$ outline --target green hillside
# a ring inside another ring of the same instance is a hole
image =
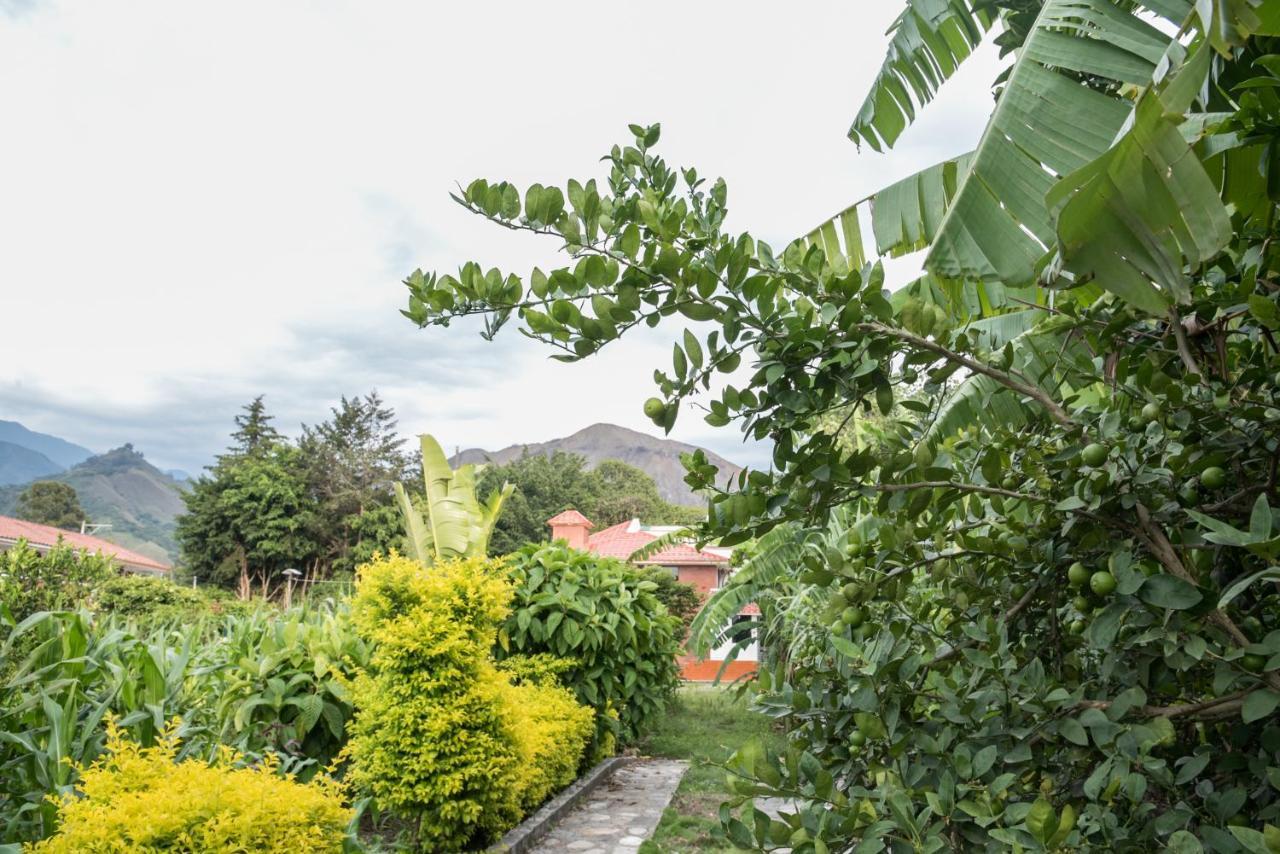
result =
[[[5,441],[0,440],[0,484],[12,484],[25,483],[59,473],[65,468],[37,451]]]
[[[96,523],[109,523],[112,527],[99,530],[98,536],[153,558],[172,563],[179,553],[174,538],[175,518],[185,509],[182,497],[183,485],[153,466],[129,444],[122,447],[88,459],[66,471],[43,478],[67,483],[74,487],[90,520]],[[0,514],[11,515],[24,485],[0,487]]]

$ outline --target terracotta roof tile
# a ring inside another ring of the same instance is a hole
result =
[[[582,514],[574,509],[568,509],[546,521],[546,525],[584,525],[589,528],[594,527],[593,523]]]
[[[169,572],[172,567],[100,538],[8,517],[0,516],[0,545],[6,545],[21,539],[34,546],[45,548],[53,547],[61,537],[65,544],[75,548],[111,556],[124,565],[155,571]]]
[[[636,551],[656,539],[656,535],[642,528],[636,520],[615,525],[592,534],[588,539],[588,549],[594,553],[626,560]],[[725,557],[697,549],[691,545],[683,543],[675,543],[637,563],[644,564],[724,564],[728,562]]]

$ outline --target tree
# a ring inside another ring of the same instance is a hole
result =
[[[265,452],[282,441],[282,436],[270,423],[275,418],[267,413],[264,401],[264,395],[259,395],[243,407],[243,413],[234,417],[236,428],[231,435],[231,442],[227,456],[234,458],[252,456]]]
[[[398,436],[395,414],[374,391],[363,397],[341,398],[339,405],[331,410],[331,418],[313,427],[304,425],[299,443],[307,484],[318,505],[315,535],[325,562],[351,569],[351,549],[360,549],[365,534],[371,530],[371,519],[365,519],[366,513],[376,517],[378,510],[395,506],[392,485],[409,476],[409,460],[403,449],[404,439]],[[383,538],[378,537],[377,546],[384,545]]]
[[[74,488],[70,484],[54,481],[38,481],[31,484],[19,495],[16,512],[19,518],[36,523],[71,530],[78,530],[86,517]]]
[[[490,549],[494,555],[510,553],[528,544],[545,542],[549,535],[547,520],[566,509],[575,509],[587,516],[599,529],[637,518],[649,524],[694,524],[704,516],[704,510],[673,505],[663,500],[653,479],[642,470],[617,460],[603,460],[593,469],[588,469],[586,459],[580,455],[557,451],[551,455],[526,454],[505,464],[484,466],[479,473],[480,491],[491,490],[502,483],[512,483],[515,489],[495,527]]]
[[[1276,461],[1280,454],[1280,294],[1275,246],[1280,111],[1274,62],[1280,3],[1152,3],[1146,10],[1105,0],[1050,0],[1003,15],[1002,45],[1020,46],[977,150],[916,174],[847,209],[777,254],[766,242],[724,230],[728,188],[658,157],[659,126],[632,126],[634,141],[609,152],[607,181],[570,181],[566,189],[473,181],[459,197],[465,208],[505,226],[560,240],[572,263],[524,278],[468,263],[455,275],[412,273],[407,317],[423,326],[481,314],[489,338],[511,321],[570,361],[587,357],[639,325],[687,320],[646,412],[669,430],[686,400],[707,392],[706,421],[774,441],[773,472],[751,472],[713,498],[704,536],[742,543],[790,524],[800,564],[756,573],[775,600],[776,631],[790,655],[759,677],[760,705],[788,722],[788,747],[780,756],[748,744],[729,765],[744,797],[774,795],[796,800],[780,820],[752,810],[723,828],[735,847],[813,850],[1268,850],[1280,801],[1260,780],[1279,775],[1280,627],[1272,564],[1280,554]],[[889,58],[853,128],[856,140],[888,145],[996,19],[989,3],[911,4],[894,29]],[[925,276],[889,294],[876,257],[927,249]],[[842,438],[844,418],[872,406],[890,422],[868,446]],[[692,486],[713,490],[715,470],[696,454],[688,462]],[[742,384],[711,382],[747,358],[755,369]]]
[[[318,547],[313,538],[318,510],[315,498],[308,490],[300,450],[279,440],[259,396],[245,408],[245,414],[236,417],[237,430],[232,434],[232,446],[206,474],[196,479],[183,497],[187,511],[177,519],[176,537],[181,547],[183,563],[189,572],[214,583],[234,587],[242,598],[249,598],[255,582],[264,597],[271,592],[285,569],[302,567],[317,558]]]

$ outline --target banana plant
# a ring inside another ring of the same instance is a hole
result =
[[[427,565],[452,558],[485,556],[495,524],[504,502],[514,490],[514,485],[507,483],[481,501],[476,495],[476,467],[471,464],[460,466],[456,471],[451,468],[437,439],[424,433],[420,438],[425,490],[426,513],[419,511],[402,484],[395,484],[395,492],[404,523],[410,556]]]

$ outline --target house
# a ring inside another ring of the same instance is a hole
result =
[[[552,540],[563,540],[572,548],[626,561],[632,554],[662,536],[679,529],[673,526],[646,526],[634,519],[592,533],[593,523],[578,511],[569,509],[548,520]],[[731,549],[711,547],[697,548],[693,543],[677,542],[665,546],[654,553],[633,563],[642,566],[666,567],[678,581],[690,584],[698,590],[704,600],[726,583],[732,574]],[[729,648],[725,645],[713,651],[706,661],[683,655],[680,660],[682,677],[690,681],[713,681],[720,672]],[[737,658],[726,666],[721,679],[732,680],[755,672],[758,659],[758,646],[754,642],[739,652]],[[738,620],[758,612],[752,604]]]
[[[128,572],[167,577],[172,571],[172,567],[102,539],[85,534],[33,523],[9,517],[0,516],[0,552],[17,544],[21,540],[42,553],[49,551],[59,540],[73,548],[112,557],[120,568]]]

